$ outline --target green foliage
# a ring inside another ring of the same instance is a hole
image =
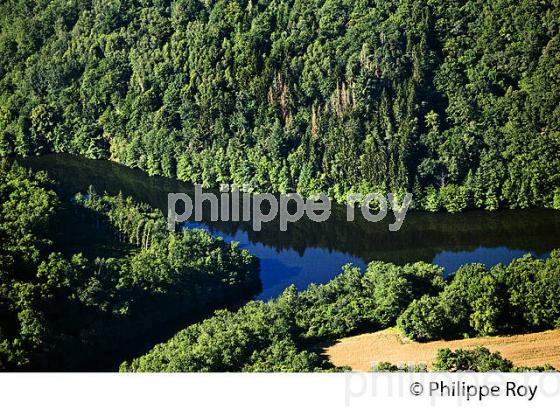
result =
[[[418,263],[401,267],[389,263],[371,262],[363,274],[355,267],[345,266],[343,273],[325,285],[311,285],[301,296],[302,306],[296,315],[298,325],[306,330],[305,337],[334,338],[344,336],[365,329],[378,329],[391,326],[412,300],[424,294],[436,294],[443,289],[444,283],[441,269],[424,263]]]
[[[531,372],[553,372],[558,371],[552,365],[548,364],[544,364],[544,365],[528,367],[526,366],[516,367],[511,371],[516,372],[524,372],[522,373]]]
[[[373,366],[371,369],[372,372],[409,372],[411,373],[426,372],[428,367],[424,364],[410,366],[406,365],[396,365],[386,362],[380,362]]]
[[[298,348],[295,339],[298,330],[295,324],[294,315],[297,304],[297,294],[293,287],[287,289],[275,302],[250,302],[235,313],[223,310],[216,312],[213,317],[202,322],[188,327],[174,336],[169,342],[155,346],[148,354],[134,360],[131,364],[125,363],[121,364],[121,371],[166,372],[220,371],[255,371],[260,372],[283,371],[311,371],[330,368],[328,364],[315,353]]]
[[[0,213],[3,217],[0,221],[0,236],[2,244],[2,262],[11,263],[19,262],[25,264],[37,263],[41,250],[50,244],[49,239],[40,236],[48,231],[50,220],[53,216],[58,203],[58,199],[52,189],[52,183],[44,173],[38,173],[32,176],[31,172],[19,167],[10,165],[4,159],[0,164]]]
[[[553,208],[559,210],[560,210],[560,188],[557,188],[554,193],[554,199]]]
[[[499,352],[492,353],[486,348],[482,347],[478,347],[472,350],[465,350],[459,349],[455,351],[448,349],[440,349],[433,364],[433,371],[452,372],[464,371],[485,372],[510,372],[514,369],[511,361],[503,358]]]
[[[553,251],[550,258],[544,260],[536,259],[529,255],[512,261],[508,266],[499,265],[489,270],[478,264],[464,266],[452,275],[450,282],[439,295],[415,300],[398,319],[399,327],[407,336],[420,341],[456,338],[466,335],[475,336],[533,332],[557,327],[560,319],[560,304],[555,296],[560,290],[560,252]]]
[[[84,1],[49,0],[40,2],[13,0],[0,4],[0,155],[69,152],[92,158],[109,158],[150,172],[215,187],[222,182],[249,183],[257,190],[282,192],[295,189],[304,194],[324,190],[341,201],[347,192],[414,191],[416,208],[457,212],[470,207],[493,210],[501,207],[558,206],[560,147],[559,2],[555,0],[437,1],[416,0],[373,2],[338,0],[311,2],[303,0],[251,1]]]
[[[437,372],[459,372],[463,371],[468,372],[535,372],[556,371],[553,367],[548,364],[532,367],[514,367],[511,361],[503,358],[499,352],[490,352],[486,347],[478,347],[468,350],[458,349],[454,351],[447,348],[438,350],[437,356],[432,365],[432,371]],[[410,367],[382,362],[371,370],[377,372],[419,372],[426,371],[426,367],[421,365]]]
[[[342,273],[325,285],[310,285],[306,291],[301,295],[300,301],[302,305],[296,314],[297,324],[306,330],[306,337],[335,337],[353,332],[365,327],[376,325],[375,304],[372,294],[374,289],[365,276],[369,273],[362,274],[359,269],[349,266],[345,266]]]
[[[461,187],[454,185],[447,185],[442,187],[440,191],[441,200],[446,210],[452,213],[459,212],[464,210],[469,207],[470,203],[469,193],[467,187]]]
[[[133,202],[130,198],[99,196],[92,189],[72,202],[64,200],[53,191],[53,183],[42,173],[34,174],[21,167],[3,161],[0,165],[0,290],[0,370],[70,370],[106,366],[123,354],[118,347],[123,344],[135,349],[144,344],[145,336],[159,326],[177,328],[173,321],[191,321],[217,308],[245,300],[259,291],[258,262],[247,253],[199,231],[166,232],[163,215],[144,205]],[[89,259],[80,254],[67,255],[60,252],[58,233],[65,234],[64,225],[75,221],[65,221],[69,211],[79,217],[82,229],[109,230],[117,239],[137,245],[117,258],[100,257]],[[295,362],[306,358],[291,358],[289,348],[281,350]]]
[[[421,298],[414,300],[408,307],[399,317],[397,323],[398,327],[409,337],[418,341],[435,340],[445,338],[447,329],[445,328],[446,320],[446,309],[440,305],[440,301],[438,297],[431,297],[426,295]]]

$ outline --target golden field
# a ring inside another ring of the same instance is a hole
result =
[[[510,336],[484,337],[447,341],[439,341],[424,343],[413,342],[404,338],[395,328],[341,339],[331,346],[325,349],[325,353],[333,364],[340,366],[349,366],[355,371],[369,371],[373,362],[389,362],[394,364],[403,363],[426,363],[430,367],[437,354],[438,349],[449,348],[453,350],[458,348],[467,349],[482,345],[492,351],[498,351],[506,358],[512,361],[515,366],[535,366],[547,363],[560,370],[560,329],[536,333]]]

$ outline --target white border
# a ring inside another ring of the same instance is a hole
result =
[[[105,373],[2,373],[0,377],[0,409],[115,409],[255,409],[314,409],[391,409],[395,406],[419,409],[439,407],[452,408],[465,408],[498,405],[506,405],[508,410],[532,408],[554,408],[558,406],[560,395],[560,373],[525,373],[513,374],[491,373],[376,373],[298,374],[127,374]],[[431,382],[457,383],[462,382],[478,385],[495,385],[504,387],[507,382],[539,386],[534,398],[531,402],[525,397],[508,397],[502,394],[498,397],[487,397],[482,400],[459,397],[431,397],[426,391],[416,397],[410,391],[412,383],[420,383],[426,390]]]

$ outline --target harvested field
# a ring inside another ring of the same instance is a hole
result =
[[[438,349],[445,348],[456,349],[460,348],[467,349],[482,345],[490,350],[501,352],[502,356],[512,361],[515,366],[535,366],[547,363],[560,370],[560,330],[555,330],[529,334],[499,337],[485,337],[447,341],[440,341],[424,343],[414,342],[404,339],[396,329],[388,329],[383,331],[346,338],[340,340],[332,346],[328,347],[325,352],[331,362],[339,366],[349,366],[356,371],[368,371],[373,362],[410,363],[426,363],[430,367],[437,354]]]

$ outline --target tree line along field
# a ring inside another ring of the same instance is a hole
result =
[[[500,352],[504,358],[511,360],[515,366],[533,367],[547,363],[556,369],[560,369],[560,330],[555,330],[510,336],[490,336],[420,343],[403,338],[398,329],[388,329],[382,331],[344,338],[326,349],[325,353],[331,362],[337,366],[346,366],[355,371],[368,371],[372,369],[373,364],[387,362],[391,363],[414,364],[425,363],[430,371],[439,350],[445,348],[454,349],[471,349],[483,346],[495,352]]]
[[[30,155],[48,152],[69,152],[92,158],[110,159],[157,174],[215,187],[222,183],[249,183],[258,192],[326,192],[340,200],[349,192],[414,192],[417,209],[459,211],[470,208],[483,209],[541,207],[560,207],[560,66],[559,1],[519,0],[386,0],[270,0],[159,0],[149,1],[117,0],[8,0],[0,5],[0,154]]]

